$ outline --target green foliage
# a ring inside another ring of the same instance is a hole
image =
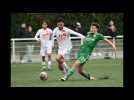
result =
[[[91,22],[95,21],[99,22],[100,26],[101,26],[101,30],[99,30],[103,33],[105,33],[107,28],[107,26],[110,20],[114,20],[115,24],[117,28],[117,31],[118,35],[122,35],[123,33],[123,13],[12,13],[11,16],[11,37],[14,37],[15,35],[15,33],[18,27],[20,27],[21,23],[26,22],[26,23],[30,23],[33,27],[33,31],[36,32],[41,26],[41,24],[42,20],[46,20],[51,28],[53,29],[56,25],[56,22],[57,18],[62,17],[64,18],[65,24],[66,26],[70,26],[73,22],[77,21],[81,22],[82,26],[86,32],[87,31],[89,30],[89,25],[90,27]]]

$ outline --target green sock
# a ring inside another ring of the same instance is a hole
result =
[[[81,75],[90,80],[90,74],[88,73],[85,73],[81,74]]]
[[[70,69],[69,69],[67,73],[64,77],[66,80],[72,75],[74,74],[75,70],[76,69],[72,68]]]

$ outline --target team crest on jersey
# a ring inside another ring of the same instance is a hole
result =
[[[95,39],[90,38],[86,38],[86,41],[95,41]]]
[[[65,30],[62,30],[59,35],[60,40],[62,40],[66,38],[68,34]]]
[[[51,33],[45,30],[43,34],[42,33],[43,37],[49,37],[49,36]]]

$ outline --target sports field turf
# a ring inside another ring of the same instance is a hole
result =
[[[53,63],[52,68],[53,66],[53,70],[49,71],[45,71],[48,73],[48,80],[44,81],[40,80],[39,75],[39,74],[41,71],[41,66],[38,62],[38,64],[12,64],[11,67],[11,87],[123,87],[123,59],[115,59],[117,60],[111,59],[92,59],[94,60],[90,60],[85,64],[84,68],[85,68],[87,72],[90,72],[90,74],[98,78],[104,75],[108,75],[109,77],[109,79],[101,80],[88,80],[83,77],[76,72],[75,73],[72,77],[69,78],[69,80],[63,82],[59,80],[61,78],[62,74],[59,70],[57,66],[57,63]],[[70,64],[73,62],[67,62]]]

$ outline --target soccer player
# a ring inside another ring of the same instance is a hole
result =
[[[44,70],[47,69],[51,69],[51,55],[53,43],[53,36],[52,38],[53,34],[53,33],[51,29],[49,28],[48,27],[47,22],[45,21],[43,21],[42,26],[42,28],[38,30],[35,36],[35,38],[38,42],[39,40],[41,44],[40,49],[40,54],[42,57],[42,67],[43,65],[42,69]],[[47,55],[48,57],[48,66],[47,66],[45,58]],[[39,35],[40,39],[38,37]]]
[[[109,40],[105,38],[104,37],[102,34],[98,32],[100,27],[98,23],[92,23],[90,28],[90,32],[87,32],[87,35],[83,42],[83,43],[80,47],[80,48],[77,53],[77,58],[76,58],[77,60],[73,63],[72,67],[68,70],[67,74],[65,74],[63,78],[60,79],[63,81],[64,81],[68,79],[72,74],[73,76],[73,74],[77,68],[79,73],[79,74],[90,80],[96,80],[96,78],[91,76],[90,75],[90,74],[85,72],[83,68],[84,64],[86,63],[90,56],[93,50],[97,44],[100,40],[104,40],[111,45],[114,49],[115,51],[116,49],[116,48],[114,44]]]
[[[73,34],[78,36],[82,38],[80,39],[86,38],[82,35],[81,34],[81,33],[76,32],[64,26],[64,22],[62,18],[59,18],[57,22],[57,26],[53,31],[53,35],[57,37],[56,38],[58,43],[58,52],[56,56],[56,60],[58,64],[59,70],[61,70],[61,71],[64,75],[67,71],[68,69],[68,65],[67,67],[65,60],[70,54],[70,52],[72,48],[72,43],[70,39],[70,34]]]

